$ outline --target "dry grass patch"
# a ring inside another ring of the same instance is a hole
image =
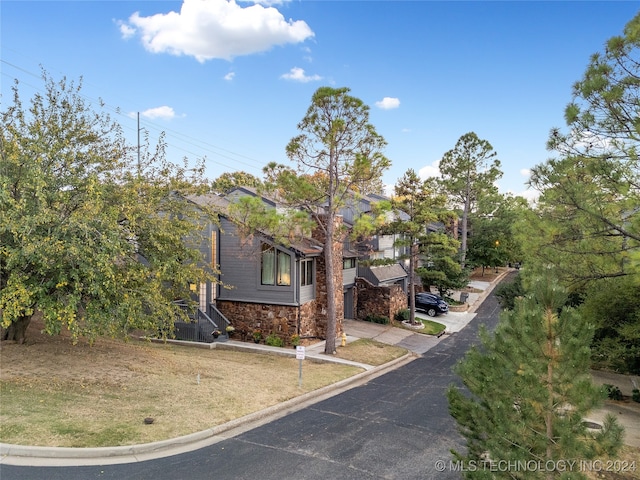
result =
[[[608,458],[604,457],[594,461],[585,463],[584,473],[589,480],[636,480],[640,479],[640,448],[628,446],[624,446],[618,454],[616,458]]]
[[[387,363],[406,354],[407,350],[403,348],[391,345],[384,344],[371,339],[359,339],[355,341],[348,343],[346,347],[338,347],[336,356],[343,359],[367,364],[377,366]]]
[[[65,337],[48,337],[31,328],[26,345],[3,342],[0,351],[0,442],[26,445],[80,447],[128,445],[156,441],[188,434],[218,425],[347,378],[361,372],[360,368],[336,364],[305,362],[303,366],[303,385],[298,387],[299,362],[294,358],[223,350],[212,350],[173,345],[100,339],[91,346],[83,341],[74,346]],[[355,345],[339,349],[342,357],[366,363],[381,364],[398,354],[389,354],[386,348],[370,347],[371,351]],[[143,424],[146,417],[155,419],[152,425]]]

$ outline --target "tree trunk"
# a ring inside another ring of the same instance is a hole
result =
[[[469,187],[468,187],[462,216],[461,235],[461,265],[464,270],[466,263],[467,244],[468,228],[468,219],[470,207],[470,196]]]
[[[326,331],[325,354],[336,354],[336,326],[335,287],[334,264],[334,250],[333,246],[334,240],[334,229],[335,221],[330,209],[326,219],[326,235],[324,249],[325,265],[327,296],[327,316]]]
[[[411,241],[410,249],[409,282],[409,301],[410,323],[413,324],[416,322],[415,317],[415,294],[414,273],[415,269],[418,246],[415,242],[415,240],[412,236]]]
[[[5,340],[14,341],[20,344],[24,344],[26,337],[26,331],[29,325],[31,320],[31,316],[22,316],[18,320],[13,322],[8,328],[0,327],[0,340]]]

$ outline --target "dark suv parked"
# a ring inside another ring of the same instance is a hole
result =
[[[440,296],[430,293],[419,293],[415,295],[415,303],[416,309],[423,310],[430,316],[433,317],[437,314],[448,313],[449,305]]]

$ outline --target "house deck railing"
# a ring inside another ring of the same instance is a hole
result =
[[[174,331],[176,339],[190,341],[210,343],[214,341],[214,331],[221,331],[220,326],[206,313],[197,307],[192,307],[183,302],[176,302],[176,305],[185,313],[189,320],[188,322],[179,319],[174,322]]]
[[[219,326],[218,328],[225,334],[226,327],[230,325],[231,323],[217,308],[214,303],[209,303],[208,308],[208,315],[212,318],[214,323]]]

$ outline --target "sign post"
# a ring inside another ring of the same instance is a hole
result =
[[[299,361],[299,388],[303,387],[302,386],[302,362],[305,358],[305,347],[303,346],[296,346],[296,357]]]

